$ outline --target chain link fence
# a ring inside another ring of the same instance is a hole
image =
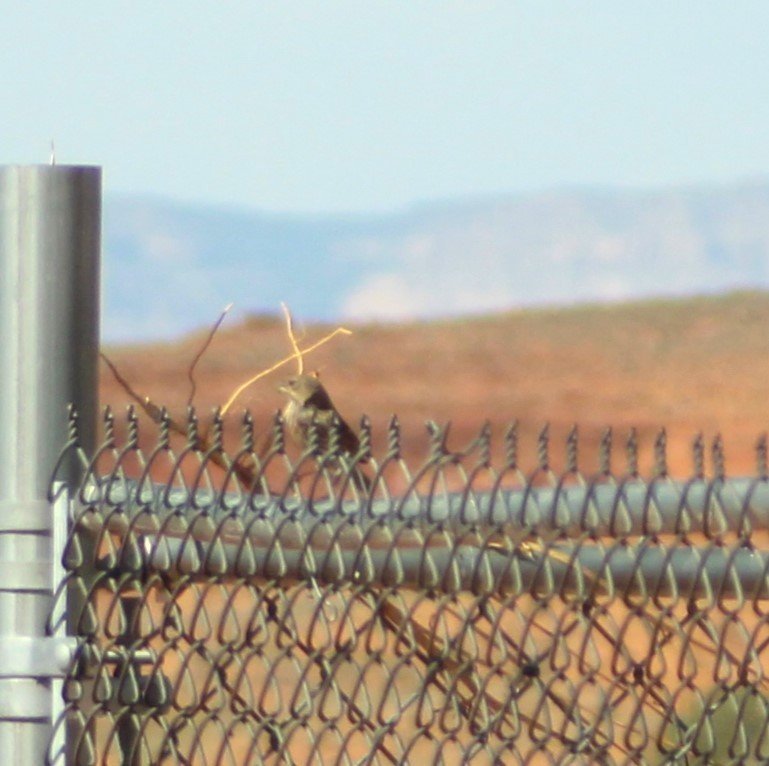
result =
[[[769,761],[767,665],[769,573],[769,490],[764,439],[757,445],[755,477],[726,478],[721,443],[693,442],[691,479],[674,482],[666,468],[664,432],[656,441],[654,475],[640,476],[636,435],[613,449],[611,431],[603,436],[594,473],[579,470],[576,429],[565,444],[566,468],[553,473],[547,429],[540,436],[533,470],[521,470],[516,426],[494,437],[486,426],[462,451],[449,450],[446,428],[429,425],[430,448],[419,466],[403,461],[397,421],[392,421],[377,451],[364,420],[359,456],[338,455],[334,438],[323,453],[316,438],[301,455],[286,450],[280,419],[271,425],[267,448],[257,449],[252,420],[245,416],[237,443],[226,449],[222,419],[201,426],[191,412],[180,436],[165,412],[148,435],[131,410],[123,424],[105,412],[104,440],[94,455],[82,454],[74,418],[61,465],[77,454],[85,477],[72,498],[71,530],[63,556],[67,577],[56,604],[66,601],[69,627],[82,642],[64,683],[68,760],[76,764],[480,764],[764,763]],[[363,457],[371,491],[352,479]]]

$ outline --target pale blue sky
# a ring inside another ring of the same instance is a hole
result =
[[[703,0],[552,2],[395,0],[281,2],[87,2],[83,0],[13,3],[1,0],[4,39],[0,50],[0,164],[48,161],[50,139],[55,138],[58,162],[103,164],[107,192],[146,192],[166,197],[271,210],[304,212],[386,210],[429,199],[579,185],[650,186],[734,180],[769,175],[769,3],[761,1],[711,2]]]

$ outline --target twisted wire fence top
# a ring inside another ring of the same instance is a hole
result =
[[[487,425],[462,449],[450,448],[449,427],[428,423],[428,449],[419,465],[404,460],[398,420],[378,439],[364,419],[358,455],[339,452],[339,440],[310,437],[302,453],[287,445],[279,417],[260,431],[246,414],[234,446],[218,414],[202,423],[191,409],[182,427],[160,410],[147,447],[145,428],[131,409],[123,422],[105,411],[103,443],[92,456],[81,453],[74,423],[60,464],[77,459],[84,479],[74,495],[72,528],[64,555],[70,626],[84,642],[65,689],[67,714],[77,762],[186,763],[689,763],[764,762],[769,756],[769,700],[764,673],[769,587],[769,489],[766,439],[758,439],[753,477],[727,477],[722,440],[693,439],[691,477],[673,480],[668,471],[664,430],[653,443],[654,469],[649,477],[639,473],[639,436],[604,432],[590,473],[581,466],[576,427],[562,445],[564,470],[553,472],[549,430],[542,429],[531,466],[523,471],[516,425],[497,437]]]

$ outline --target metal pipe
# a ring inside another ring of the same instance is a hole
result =
[[[0,678],[0,763],[33,764],[44,763],[53,728],[53,678],[61,673],[61,658],[52,660],[47,674],[38,659],[57,656],[46,649],[45,625],[51,611],[55,560],[61,553],[52,549],[53,513],[47,498],[53,469],[68,431],[67,407],[73,403],[79,414],[80,445],[91,451],[95,443],[98,390],[97,386],[101,175],[99,167],[37,166],[0,166],[0,653],[4,642],[16,649],[20,667],[16,677]],[[73,458],[58,477],[73,487],[77,480],[77,467]],[[23,647],[31,646],[29,663],[21,656]]]
[[[513,592],[558,593],[584,597],[618,593],[645,596],[700,599],[716,593],[719,599],[748,598],[755,601],[769,598],[769,555],[738,546],[722,547],[711,545],[680,547],[639,543],[613,547],[597,543],[526,544],[508,551],[448,541],[442,546],[409,547],[402,549],[362,546],[357,550],[340,546],[325,547],[308,544],[304,548],[272,546],[203,543],[164,535],[142,538],[147,566],[169,577],[197,574],[259,579],[314,580],[322,585],[350,583],[354,585],[395,586],[406,589],[501,594]]]
[[[660,534],[701,534],[711,538],[731,532],[745,538],[769,527],[769,479],[741,477],[727,479],[694,479],[686,482],[663,479],[598,482],[566,487],[528,487],[490,491],[457,492],[434,495],[411,493],[407,496],[353,500],[325,499],[311,501],[263,495],[246,496],[147,484],[124,479],[87,484],[81,494],[82,501],[106,514],[117,508],[131,515],[150,509],[160,516],[174,512],[194,520],[204,509],[207,517],[217,520],[234,515],[248,522],[257,516],[270,524],[281,524],[289,514],[298,527],[310,530],[324,520],[356,525],[412,523],[462,530],[471,525],[546,534],[556,531],[576,536],[584,532],[601,537]],[[110,520],[110,524],[125,525],[125,519]]]
[[[80,443],[87,449],[95,443],[98,389],[98,347],[101,168],[94,167],[40,166],[8,166],[0,168],[0,395],[0,496],[20,502],[35,502],[46,498],[53,467],[67,435],[66,405],[73,402],[78,412]]]
[[[670,596],[676,593],[699,598],[714,592],[727,599],[743,595],[762,600],[769,598],[769,556],[748,545],[752,531],[766,529],[769,519],[769,488],[763,478],[685,482],[659,481],[577,487],[557,491],[547,488],[475,494],[472,502],[463,494],[433,499],[428,509],[415,496],[410,506],[375,500],[367,508],[321,501],[309,506],[298,500],[281,502],[269,497],[249,498],[167,488],[163,485],[139,485],[129,480],[85,487],[80,500],[89,503],[76,514],[75,524],[98,538],[105,529],[124,540],[123,560],[150,567],[171,578],[198,574],[258,578],[314,579],[321,583],[378,583],[449,591],[499,592],[548,588],[574,593],[603,593],[609,590]]]

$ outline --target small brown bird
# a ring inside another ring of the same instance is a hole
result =
[[[307,447],[312,425],[315,427],[320,451],[324,452],[328,447],[330,429],[336,418],[339,443],[339,451],[351,457],[357,456],[360,446],[359,438],[337,411],[328,393],[317,377],[305,373],[287,380],[278,389],[288,397],[288,401],[283,410],[283,416],[288,431],[292,438],[303,448]],[[368,478],[357,468],[351,474],[359,488],[367,488],[371,485]],[[359,462],[367,462],[366,457]]]

